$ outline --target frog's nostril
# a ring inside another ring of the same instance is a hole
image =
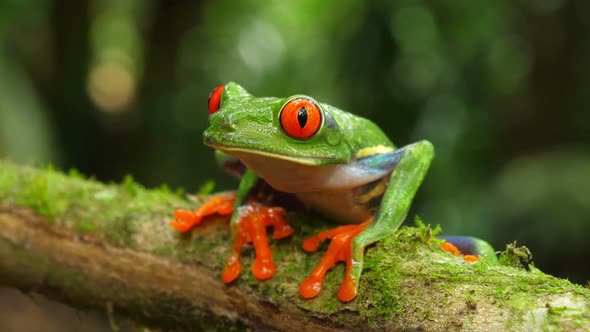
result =
[[[204,143],[209,145],[210,144],[215,144],[217,141],[213,135],[211,135],[205,134],[203,138],[204,139]]]

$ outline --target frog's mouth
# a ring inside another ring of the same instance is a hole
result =
[[[334,149],[320,148],[318,147],[305,149],[304,146],[291,146],[288,144],[283,144],[284,148],[279,148],[280,141],[276,141],[271,133],[265,133],[263,127],[253,135],[237,135],[231,132],[220,134],[213,130],[207,129],[203,134],[203,143],[226,154],[240,158],[244,157],[270,161],[275,160],[279,160],[296,164],[308,166],[314,166],[343,163],[348,162],[348,159],[334,155]],[[249,128],[253,131],[257,128]]]
[[[235,146],[224,145],[212,142],[212,140],[205,140],[205,144],[224,153],[243,159],[247,156],[257,157],[271,159],[276,159],[294,163],[309,166],[314,166],[327,164],[328,158],[313,157],[297,155],[298,156],[274,152],[266,150],[254,148],[235,147]]]

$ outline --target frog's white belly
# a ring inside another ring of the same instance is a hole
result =
[[[265,157],[251,153],[231,151],[227,152],[237,157],[251,170],[277,190],[294,194],[307,206],[327,217],[343,223],[359,223],[372,216],[375,207],[368,204],[368,200],[380,196],[385,188],[385,182],[375,191],[371,192],[367,199],[367,194],[361,188],[387,176],[390,171],[363,167],[356,163],[324,165],[306,165],[282,159]]]
[[[334,191],[340,191],[358,187],[376,180],[385,176],[390,173],[390,170],[363,167],[357,163],[320,165],[307,165],[287,160],[257,155],[258,154],[236,151],[223,151],[238,158],[251,170],[266,181],[274,188],[280,191],[297,194],[302,193]]]
[[[339,191],[337,192],[318,192],[300,193],[296,195],[305,205],[324,216],[340,223],[360,223],[366,220],[372,216],[374,211],[371,211],[365,204],[360,204],[356,201],[355,196],[352,191]]]

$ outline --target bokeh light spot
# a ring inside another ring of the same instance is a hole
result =
[[[88,92],[91,99],[98,108],[104,111],[114,112],[126,110],[135,97],[136,79],[127,68],[115,63],[100,63],[93,66],[90,71],[88,78]]]
[[[242,59],[251,70],[257,72],[262,72],[275,66],[279,61],[283,54],[285,46],[282,37],[277,29],[269,23],[261,20],[257,20],[252,22],[249,26],[245,27],[240,35],[238,43],[238,50]]]

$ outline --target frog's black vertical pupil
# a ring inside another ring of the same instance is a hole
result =
[[[308,118],[308,114],[306,109],[304,108],[306,107],[301,107],[298,112],[297,115],[298,123],[300,127],[300,128],[304,128],[307,122]]]

